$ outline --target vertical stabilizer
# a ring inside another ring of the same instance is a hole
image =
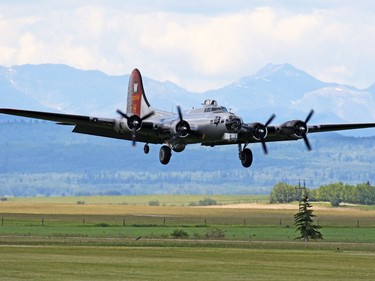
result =
[[[134,69],[131,74],[129,81],[128,89],[127,106],[126,113],[129,115],[136,115],[142,118],[144,116],[151,113],[153,111],[150,107],[150,105],[146,97],[144,90],[141,74],[138,69]]]

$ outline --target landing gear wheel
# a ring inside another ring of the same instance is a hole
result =
[[[250,167],[253,161],[253,155],[251,150],[247,148],[245,148],[240,154],[240,156],[241,164],[246,168]]]
[[[147,154],[149,153],[150,149],[148,144],[145,144],[144,147],[144,153]]]
[[[161,164],[165,165],[169,163],[171,156],[171,151],[170,147],[169,147],[165,145],[161,147],[159,153],[159,159],[161,163]]]

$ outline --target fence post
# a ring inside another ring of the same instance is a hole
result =
[[[44,218],[43,217],[41,222],[43,227],[44,225]]]
[[[127,225],[126,224],[126,219],[124,217],[123,222],[123,226]]]
[[[244,226],[246,226],[246,219],[244,219],[244,223],[243,221]]]
[[[2,217],[2,227],[4,224],[4,217]]]
[[[360,227],[360,222],[361,221],[357,220],[357,227]]]

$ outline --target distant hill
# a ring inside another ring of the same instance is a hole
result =
[[[375,182],[375,171],[373,161],[375,157],[375,137],[367,138],[344,137],[337,134],[319,134],[310,137],[313,148],[311,152],[307,151],[302,141],[269,144],[269,155],[264,155],[259,144],[252,145],[254,156],[253,166],[249,169],[243,168],[238,159],[237,146],[213,147],[201,147],[197,145],[188,146],[184,152],[174,154],[169,165],[163,166],[158,161],[158,146],[152,145],[149,156],[143,153],[143,146],[139,143],[134,149],[129,142],[104,138],[73,134],[70,126],[60,126],[47,122],[22,122],[0,123],[0,196],[42,196],[64,195],[173,194],[268,194],[277,182],[282,181],[296,185],[300,179],[305,179],[308,186],[313,188],[325,184],[341,181],[347,183]]]

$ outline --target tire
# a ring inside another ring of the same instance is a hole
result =
[[[241,156],[241,164],[246,168],[250,167],[253,161],[253,155],[251,150],[247,148],[246,148],[242,151]]]
[[[147,154],[149,153],[150,149],[149,145],[147,143],[144,147],[144,153]]]
[[[171,149],[167,146],[165,145],[161,147],[159,153],[159,159],[161,164],[165,165],[169,163],[171,156]]]

